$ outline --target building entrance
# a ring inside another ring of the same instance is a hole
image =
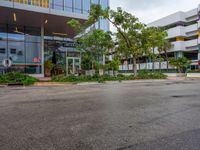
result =
[[[73,41],[55,40],[45,40],[45,62],[52,63],[54,67],[51,71],[51,75],[61,75],[59,74],[68,75],[78,75],[81,68],[81,58],[80,52],[76,50],[75,45]],[[45,67],[45,69],[49,69],[47,68]]]
[[[81,59],[78,57],[66,57],[66,75],[78,75],[81,68],[80,61],[81,63]]]

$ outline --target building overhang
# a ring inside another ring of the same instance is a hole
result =
[[[48,36],[62,36],[68,38],[72,38],[76,35],[74,30],[66,23],[72,19],[76,19],[80,21],[82,24],[86,21],[88,16],[87,15],[64,12],[65,11],[54,10],[47,8],[43,8],[35,6],[30,6],[22,4],[17,4],[15,3],[16,6],[6,5],[2,3],[0,5],[0,23],[3,24],[17,25],[24,26],[35,27],[39,27],[39,28],[43,26],[45,31],[45,35]]]

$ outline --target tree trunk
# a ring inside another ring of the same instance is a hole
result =
[[[148,68],[147,69],[148,58],[146,56],[145,60],[146,64],[145,65],[146,71]]]
[[[139,68],[138,69],[140,70],[140,58],[138,58],[138,66]]]
[[[159,70],[161,73],[161,61],[159,61]]]
[[[154,58],[152,60],[152,71],[156,70],[155,69],[155,65]],[[153,54],[154,54],[155,48],[153,48]],[[154,57],[154,55],[152,56]]]
[[[133,69],[134,75],[136,78],[137,74],[137,65],[136,58],[133,58]]]
[[[159,70],[161,73],[161,55],[159,51],[159,58],[160,56],[159,61]]]
[[[169,70],[169,61],[167,59],[167,73]]]
[[[128,58],[126,58],[127,64],[127,69],[128,71],[126,72],[129,72],[129,63]]]
[[[165,55],[165,58],[167,62],[167,73],[169,68],[169,63],[168,56],[166,51],[164,51]]]

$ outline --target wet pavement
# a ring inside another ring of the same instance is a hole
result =
[[[0,87],[0,150],[200,150],[200,80],[196,79],[195,80],[177,81],[153,81],[112,83],[95,85],[71,85],[48,87]]]

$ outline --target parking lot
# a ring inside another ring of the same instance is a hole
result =
[[[134,81],[118,83],[75,85],[54,86],[8,87],[0,87],[0,150],[94,150],[200,150],[200,79],[181,81],[171,81],[167,80],[157,81]]]

